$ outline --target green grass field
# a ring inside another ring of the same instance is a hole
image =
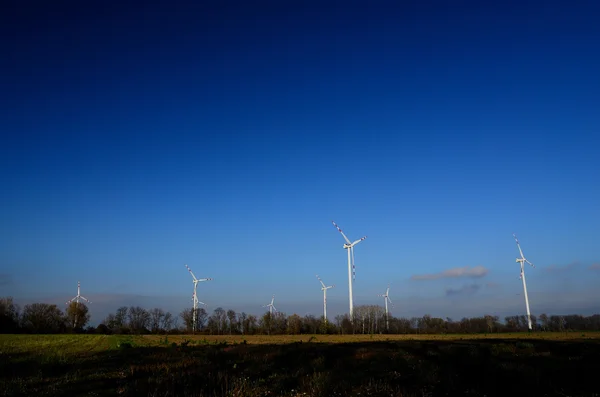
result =
[[[495,396],[530,394],[536,396],[600,396],[600,388],[596,380],[600,364],[600,333],[543,333],[531,334],[444,335],[378,335],[202,336],[115,336],[93,335],[0,335],[0,396],[60,395],[71,396],[137,395],[142,396],[416,396],[458,395]]]

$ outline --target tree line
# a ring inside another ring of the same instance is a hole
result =
[[[87,326],[90,318],[89,310],[85,304],[73,302],[63,311],[55,305],[40,303],[26,304],[21,311],[11,297],[0,298],[0,333],[65,333],[69,332],[111,334],[168,334],[193,333],[213,335],[343,334],[430,334],[523,332],[528,330],[526,315],[508,316],[501,321],[498,316],[487,315],[456,320],[425,315],[421,317],[403,318],[386,315],[383,307],[375,305],[365,305],[354,307],[354,322],[346,315],[337,315],[333,320],[325,321],[323,317],[311,315],[300,316],[296,314],[288,315],[282,312],[266,313],[261,316],[217,308],[210,314],[203,308],[196,309],[196,326],[193,330],[193,308],[185,309],[176,316],[159,308],[148,310],[138,306],[123,306],[107,316],[97,327]],[[543,315],[531,316],[534,331],[562,332],[571,331],[600,331],[600,313],[589,316],[575,315]]]

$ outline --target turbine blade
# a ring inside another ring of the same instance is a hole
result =
[[[513,232],[513,236],[515,240],[519,250],[521,257],[522,258],[524,259],[524,256],[518,240],[515,234]]]
[[[80,296],[80,298],[89,303],[91,303],[91,301],[90,301],[86,298],[82,296]]]
[[[274,295],[273,295],[271,303],[272,306],[274,302]]]
[[[363,236],[363,237],[355,241],[351,244],[353,246],[366,239],[367,237],[368,236]]]
[[[390,298],[386,296],[386,299],[390,302],[388,303],[392,304],[392,302]]]
[[[213,279],[211,278],[204,278],[202,279],[198,279],[196,280],[197,282],[210,281]]]
[[[186,267],[193,278],[194,281],[198,281],[191,269],[189,268],[187,264],[185,264],[185,268]]]
[[[533,267],[535,268],[535,265],[528,260],[526,258],[525,261]]]
[[[326,288],[325,284],[323,282],[319,276],[317,274],[316,276],[317,278],[321,284],[323,288]]]
[[[338,225],[333,221],[332,220],[332,224],[336,227],[348,244],[351,244],[350,240],[349,240]]]

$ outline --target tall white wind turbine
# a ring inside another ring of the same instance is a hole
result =
[[[350,321],[353,321],[353,274],[355,277],[354,268],[355,270],[354,261],[354,254],[353,247],[360,242],[366,239],[367,236],[365,236],[356,241],[352,242],[348,239],[339,226],[333,221],[332,222],[333,224],[338,230],[342,235],[346,242],[343,246],[344,249],[347,249],[348,253],[348,269],[349,291],[349,311]]]
[[[77,290],[77,295],[65,303],[68,305],[74,301],[78,304],[79,304],[80,300],[81,299],[87,302],[88,303],[92,303],[87,298],[83,297],[80,293],[80,284],[79,280],[77,284],[78,285]]]
[[[77,286],[78,284],[77,291],[77,295],[65,303],[68,305],[73,302],[75,301],[77,303],[77,307],[79,306],[80,300],[81,299],[87,302],[88,303],[92,303],[89,300],[80,294],[80,283],[78,280]],[[77,318],[76,316],[74,322],[73,326],[76,327]]]
[[[525,300],[527,313],[528,327],[531,332],[532,326],[530,310],[527,290],[526,281],[524,270],[524,264],[525,262],[529,264],[535,268],[535,266],[528,260],[524,256],[518,240],[515,234],[513,232],[513,236],[515,240],[521,256],[520,258],[516,258],[516,262],[520,263],[520,278],[522,279],[524,291]]]
[[[388,301],[390,305],[392,302],[390,298],[389,297],[389,290],[390,288],[389,283],[385,294],[380,294],[377,296],[383,297],[385,302],[385,306],[386,324],[386,330],[390,329],[389,328],[389,324],[388,307]]]
[[[277,310],[274,305],[274,294],[270,303],[266,305],[261,306],[267,308],[268,306],[269,310],[269,312],[272,316],[272,312]]]
[[[192,327],[192,331],[195,332],[196,328],[196,323],[197,309],[198,303],[200,303],[204,305],[204,303],[199,301],[197,297],[197,286],[199,282],[209,281],[213,279],[211,278],[207,278],[197,279],[190,268],[189,268],[186,263],[185,266],[191,275],[193,279],[194,286],[193,297],[193,304],[192,323],[193,321]]]
[[[326,294],[327,290],[335,287],[335,285],[327,286],[323,283],[322,279],[317,275],[317,279],[318,279],[322,286],[321,290],[322,290],[324,295],[323,296],[324,300],[323,305],[324,303],[324,321],[327,322],[327,313]]]

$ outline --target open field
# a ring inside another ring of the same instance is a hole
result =
[[[539,396],[600,396],[597,380],[600,352],[600,333],[576,333],[453,335],[372,335],[189,336],[20,335],[0,335],[0,396],[61,395],[102,396],[106,395],[179,396],[424,396],[450,395],[491,396],[528,394]]]

